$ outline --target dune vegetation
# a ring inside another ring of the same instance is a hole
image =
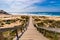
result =
[[[59,28],[60,28],[60,20],[49,19],[49,18],[43,16],[41,17],[34,17],[34,23],[35,23],[40,27],[47,27],[56,28],[54,27]]]
[[[60,40],[60,33],[53,31],[48,30],[40,28],[38,27],[48,28],[52,28],[50,29],[54,28],[57,29],[55,28],[60,28],[60,19],[59,21],[60,17],[51,17],[47,16],[49,17],[45,16],[33,16],[33,21],[35,22],[33,22],[35,27],[36,27],[38,31],[46,37],[50,39],[51,40]]]
[[[18,28],[17,29],[18,34],[19,33],[23,32],[24,28],[28,25],[29,20],[29,16],[15,16],[11,17],[12,16],[8,17],[0,18],[1,19],[0,22],[0,27],[3,28],[7,28],[11,27],[9,28],[13,27],[11,28],[16,27],[20,27]],[[10,29],[7,30],[3,32],[4,31],[0,32],[0,36],[4,39],[2,40],[13,40],[13,39],[16,35],[16,30],[8,30]],[[1,38],[0,37],[0,39],[1,39]]]

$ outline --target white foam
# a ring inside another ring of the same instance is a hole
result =
[[[34,14],[22,13],[18,14],[20,13],[11,13],[14,15],[23,15],[34,16],[55,16],[57,15],[53,15],[45,14]]]

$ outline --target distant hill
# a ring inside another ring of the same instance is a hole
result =
[[[0,15],[3,15],[1,14],[6,15],[11,15],[3,10],[0,10]]]

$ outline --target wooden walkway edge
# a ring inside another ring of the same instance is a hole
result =
[[[27,31],[21,36],[22,37],[18,39],[21,40],[50,40],[48,39],[42,35],[42,34],[38,32],[36,28],[34,26],[32,22],[32,17],[30,15],[29,27],[28,25]]]

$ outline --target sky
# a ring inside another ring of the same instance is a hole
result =
[[[60,12],[60,0],[0,0],[0,10],[4,10],[8,12]]]

